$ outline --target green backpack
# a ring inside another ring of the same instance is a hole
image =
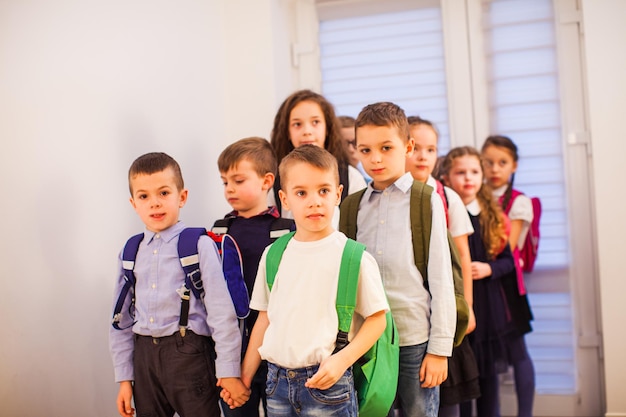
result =
[[[353,373],[359,404],[359,417],[383,417],[387,415],[395,399],[398,379],[399,357],[399,348],[397,332],[390,312],[386,312],[387,325],[384,332],[378,340],[353,366]],[[364,245],[348,238],[342,255],[337,292],[336,307],[339,323],[335,353],[348,344],[348,334],[356,305],[357,287],[362,256],[365,249]],[[266,277],[270,292],[284,251],[295,231],[281,237],[272,244],[266,256]]]
[[[432,187],[418,181],[414,181],[411,191],[410,202],[410,218],[415,265],[420,272],[424,280],[424,286],[428,290],[427,269],[427,261],[429,257],[430,238],[432,221],[431,196],[433,191]],[[460,259],[457,249],[448,231],[448,240],[451,257],[457,315],[454,342],[454,346],[460,345],[465,335],[469,321],[469,307],[464,296],[464,290]],[[352,239],[356,239],[357,229],[357,219],[359,203],[366,189],[364,189],[350,195],[342,201],[340,208],[340,215],[339,230]]]

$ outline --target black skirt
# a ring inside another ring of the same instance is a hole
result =
[[[479,372],[474,354],[467,337],[466,337],[459,346],[454,348],[451,356],[448,360],[448,377],[441,386],[440,391],[440,401],[441,405],[454,405],[480,397],[479,380]]]

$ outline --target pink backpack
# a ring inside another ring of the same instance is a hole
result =
[[[449,228],[449,223],[448,204],[448,200],[447,196],[445,192],[444,185],[438,180],[436,180],[436,191],[440,196],[442,200],[444,208],[446,219],[446,224]]]
[[[539,197],[531,197],[530,199],[532,204],[533,214],[533,219],[529,226],[529,228],[523,247],[520,251],[520,262],[523,272],[533,272],[535,262],[537,257],[540,234],[540,219],[542,211],[541,203]],[[510,211],[513,203],[518,196],[524,194],[519,191],[514,189],[512,191],[511,197],[504,211],[507,216]],[[504,195],[499,198],[499,203],[502,204]]]

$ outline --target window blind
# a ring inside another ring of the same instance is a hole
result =
[[[559,101],[557,63],[552,1],[548,0],[496,0],[483,2],[483,17],[489,73],[488,80],[490,95],[490,116],[492,133],[509,136],[518,146],[520,157],[514,185],[528,195],[541,197],[542,206],[540,251],[536,263],[536,268],[563,268],[569,265],[567,216]]]
[[[322,77],[322,94],[335,105],[337,114],[355,117],[365,105],[381,101],[391,101],[402,107],[408,116],[417,115],[435,122],[440,131],[440,152],[447,152],[450,145],[448,123],[444,52],[442,32],[441,11],[437,6],[396,12],[380,13],[363,16],[321,20],[319,33]]]
[[[550,278],[549,270],[567,269],[569,264],[567,212],[560,116],[556,46],[552,0],[484,0],[482,4],[490,111],[491,133],[509,136],[517,144],[520,157],[514,185],[529,196],[538,196],[542,201],[541,238],[535,269],[544,270],[544,279]],[[533,359],[536,373],[536,391],[541,394],[573,394],[576,390],[576,367],[571,297],[569,293],[544,292],[528,294],[535,318],[533,323],[534,331],[526,336],[526,340],[530,354]]]

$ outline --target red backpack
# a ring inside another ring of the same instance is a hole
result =
[[[540,219],[542,211],[541,203],[539,197],[532,197],[530,198],[532,205],[533,215],[533,219],[529,226],[528,232],[522,248],[520,251],[520,258],[522,270],[525,272],[532,272],[537,257],[540,234]],[[524,194],[519,191],[514,189],[512,189],[511,197],[507,205],[504,209],[505,214],[509,214],[513,203],[518,196]],[[499,203],[502,204],[504,195],[499,198]]]

